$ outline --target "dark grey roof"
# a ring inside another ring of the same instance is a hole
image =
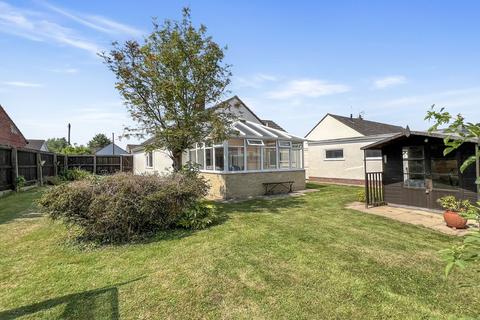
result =
[[[271,120],[261,120],[262,122],[265,126],[273,128],[278,130],[285,131],[283,128],[273,121]]]
[[[453,140],[464,140],[463,138],[457,135],[452,135],[443,133],[439,133],[438,131],[434,132],[422,131],[410,131],[407,125],[407,128],[402,130],[403,131],[394,135],[368,145],[361,148],[362,150],[369,149],[376,149],[381,148],[389,144],[394,141],[399,140],[397,139],[407,138],[411,136],[417,136],[435,138],[442,139],[449,138]],[[479,143],[474,139],[465,139],[465,142],[470,143]]]
[[[331,114],[328,114],[332,117],[353,129],[358,132],[366,136],[373,135],[402,132],[403,128],[400,126],[393,125],[377,122],[366,120],[362,118],[358,117],[348,117]]]
[[[36,150],[44,151],[48,151],[46,147],[42,149],[45,143],[45,140],[37,139],[27,139],[27,144],[25,147],[29,149]]]
[[[127,154],[129,153],[125,150],[116,145],[111,143],[103,148],[102,148],[94,153],[97,155],[116,155]]]

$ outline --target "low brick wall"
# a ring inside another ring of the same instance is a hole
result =
[[[305,170],[295,170],[293,171],[259,172],[225,173],[201,173],[209,182],[211,186],[208,198],[213,199],[224,199],[245,198],[255,196],[264,195],[265,191],[263,183],[293,181],[293,191],[305,189]]]

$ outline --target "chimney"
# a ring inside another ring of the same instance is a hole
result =
[[[352,120],[353,118],[353,114],[351,112],[350,117]]]
[[[358,117],[358,119],[363,120],[362,114],[359,114]]]

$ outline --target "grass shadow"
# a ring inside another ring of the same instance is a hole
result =
[[[5,224],[18,219],[24,219],[37,218],[43,215],[35,212],[37,208],[36,204],[36,200],[39,199],[43,191],[43,188],[36,188],[34,189],[17,193],[13,192],[7,195],[0,198],[0,224]]]
[[[24,306],[18,308],[0,312],[0,319],[9,320],[27,316],[32,316],[40,312],[48,313],[59,307],[64,307],[58,318],[63,319],[106,319],[115,320],[120,318],[119,313],[118,287],[137,281],[146,277],[144,276],[132,280],[106,287],[67,295]]]

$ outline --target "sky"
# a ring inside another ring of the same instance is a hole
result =
[[[444,107],[452,113],[462,113],[469,121],[480,122],[480,68],[479,59],[480,1],[293,1],[287,2],[273,1],[119,1],[0,0],[0,103],[7,111],[27,138],[42,139],[67,136],[67,123],[72,123],[72,143],[85,144],[96,133],[121,136],[125,125],[132,125],[129,116],[115,87],[115,78],[96,53],[111,48],[111,41],[141,40],[151,29],[151,18],[156,17],[159,21],[181,18],[181,8],[189,5],[195,25],[206,24],[209,33],[217,43],[227,47],[225,62],[232,65],[232,83],[226,98],[237,94],[260,118],[273,120],[293,134],[304,136],[326,113],[357,116],[361,114],[368,120],[384,122],[422,130],[430,125],[422,119],[431,105]],[[116,142],[122,146],[139,141],[122,139]]]

